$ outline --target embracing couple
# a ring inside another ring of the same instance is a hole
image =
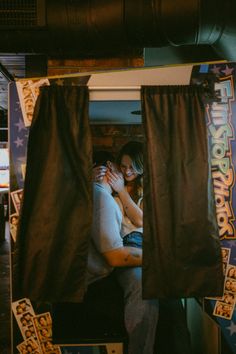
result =
[[[88,283],[90,284],[106,277],[115,269],[115,274],[123,290],[125,307],[125,326],[128,334],[129,344],[129,354],[152,354],[155,340],[156,326],[158,318],[158,300],[142,300],[142,249],[143,215],[142,207],[143,201],[143,157],[142,142],[131,141],[122,147],[115,164],[113,157],[109,152],[101,151],[94,153],[93,161],[94,165],[94,175],[93,216],[92,235],[88,260]]]

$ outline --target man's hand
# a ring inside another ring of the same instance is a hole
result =
[[[93,182],[99,182],[103,180],[104,176],[105,176],[107,171],[107,167],[100,165],[98,166],[93,167]]]

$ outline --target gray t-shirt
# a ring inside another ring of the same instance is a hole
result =
[[[120,234],[122,218],[122,214],[119,207],[110,193],[103,185],[94,182],[93,201],[93,219],[91,240],[89,249],[88,260],[88,284],[93,282],[110,274],[113,268],[109,266],[102,255],[102,253],[123,247],[123,243]]]

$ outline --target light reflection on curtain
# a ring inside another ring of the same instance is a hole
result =
[[[35,301],[64,301],[81,302],[85,289],[85,275],[90,227],[92,220],[92,152],[92,147],[88,114],[89,95],[87,87],[59,86],[47,86],[42,89],[36,104],[34,117],[30,131],[28,146],[27,165],[23,203],[14,258],[14,296],[27,297]]]
[[[147,86],[142,88],[142,109],[145,139],[144,214],[144,240],[143,249],[144,253],[143,272],[143,298],[171,298],[201,296],[214,296],[222,294],[223,280],[220,245],[214,210],[214,206],[208,162],[207,132],[206,127],[204,102],[203,98],[204,92],[200,87],[186,86]]]

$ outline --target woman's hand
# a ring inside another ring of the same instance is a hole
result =
[[[107,172],[107,167],[100,165],[99,166],[93,167],[93,182],[98,182],[102,181]]]
[[[133,201],[129,193],[125,187],[124,178],[122,174],[122,173],[112,171],[108,169],[107,173],[106,174],[108,183],[112,188],[113,190],[117,192],[120,200],[123,206],[124,212],[128,217],[132,223],[138,227],[142,227],[143,225],[143,212],[141,208]]]
[[[125,188],[123,175],[121,173],[113,172],[109,170],[108,170],[106,175],[107,177],[108,182],[110,186],[111,186],[113,190],[119,194],[120,192],[124,191]]]

